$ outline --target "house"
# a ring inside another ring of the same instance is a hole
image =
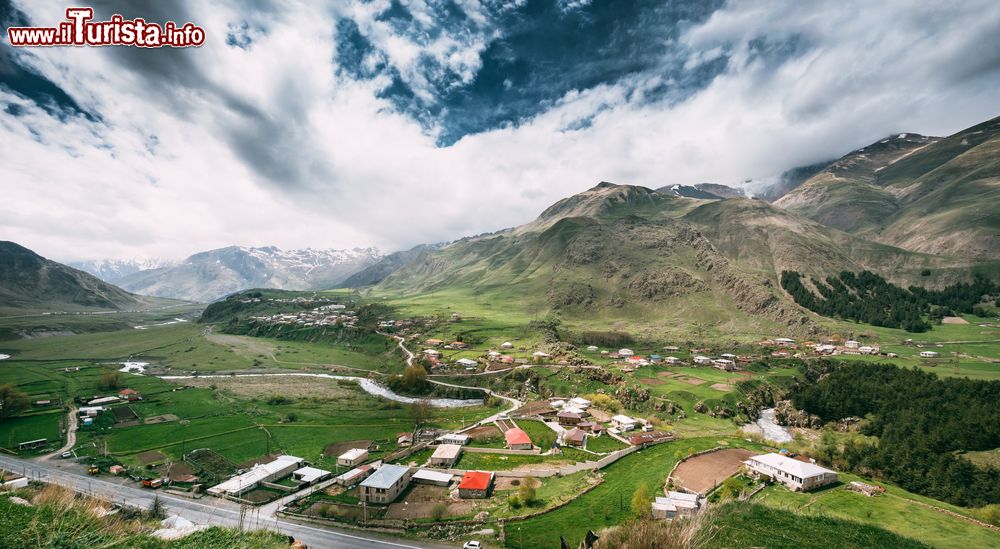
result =
[[[581,422],[584,417],[582,413],[574,412],[562,411],[557,414],[557,420],[560,425],[575,425]]]
[[[88,407],[82,407],[78,409],[78,413],[80,417],[91,418],[96,417],[100,413],[104,411],[104,407],[100,406],[90,406]]]
[[[389,464],[384,464],[359,485],[358,496],[361,501],[366,503],[387,504],[392,502],[408,485],[412,477],[413,473],[409,467]]]
[[[693,358],[693,363],[700,365],[708,365],[712,363],[712,359],[709,357],[701,355],[698,355]]]
[[[647,365],[649,362],[642,357],[637,355],[634,355],[627,358],[626,360],[629,364],[640,365]]]
[[[459,497],[463,499],[480,499],[488,497],[489,492],[493,482],[494,476],[494,472],[480,471],[468,471],[463,476],[459,486]]]
[[[785,338],[776,338],[775,337],[774,342],[779,345],[791,345],[795,343],[795,339]]]
[[[397,436],[397,446],[402,447],[407,447],[412,446],[413,442],[413,437],[411,433],[399,433]]]
[[[430,465],[449,468],[454,466],[457,463],[462,451],[463,446],[455,444],[441,444],[436,447],[430,459]]]
[[[654,519],[671,519],[679,516],[684,517],[690,517],[697,513],[700,506],[699,496],[696,494],[691,494],[673,491],[668,491],[666,497],[656,497],[652,505],[652,515]]]
[[[591,345],[587,347],[587,351],[590,352],[596,352],[600,349],[597,346]]]
[[[119,391],[119,398],[122,400],[132,401],[141,400],[141,396],[139,392],[133,389],[127,388]]]
[[[468,368],[475,368],[478,364],[478,362],[474,360],[466,358],[461,358],[456,361],[458,365]]]
[[[811,463],[801,461],[775,453],[769,453],[752,457],[743,463],[757,475],[768,476],[783,484],[793,491],[807,491],[834,483],[839,479],[836,472]]]
[[[443,341],[439,339],[427,339],[425,342],[426,345],[431,346],[437,346],[442,345]]]
[[[920,353],[920,357],[925,358],[937,358],[941,355],[938,352],[934,351],[921,351]]]
[[[860,342],[855,340],[847,340],[844,344],[845,347],[851,349],[855,349],[859,348],[860,344]]]
[[[304,485],[309,485],[331,478],[332,472],[312,467],[304,467],[292,472],[292,479]]]
[[[535,359],[549,358],[552,356],[551,355],[547,353],[541,351],[537,351],[533,353],[532,352],[532,357],[537,358]]]
[[[513,348],[513,344],[512,343],[508,341],[509,342],[503,342],[500,347],[503,349],[511,349]]]
[[[630,431],[636,429],[639,422],[635,419],[624,415],[616,415],[611,418],[611,425],[621,431]]]
[[[671,433],[659,431],[649,431],[635,434],[629,437],[629,443],[633,446],[639,446],[644,447],[663,442],[674,440],[676,437]]]
[[[591,406],[591,401],[580,397],[576,397],[571,399],[570,399],[569,403],[578,408],[582,410],[585,410]]]
[[[304,460],[298,457],[283,455],[268,463],[254,465],[252,469],[242,474],[233,477],[207,490],[208,494],[220,497],[237,497],[246,492],[256,489],[261,483],[275,481],[287,476],[297,469],[301,468]]]
[[[465,349],[467,346],[467,344],[463,342],[455,341],[450,344],[451,348],[459,350]]]
[[[453,476],[452,474],[444,472],[425,469],[420,469],[413,475],[412,480],[414,483],[421,484],[427,484],[446,487],[450,484]]]
[[[618,355],[621,356],[631,356],[635,354],[633,350],[627,348],[623,348],[618,351]]]
[[[593,421],[583,421],[576,425],[576,427],[587,432],[598,436],[602,433],[604,429],[602,425]]]
[[[526,432],[519,428],[513,428],[508,430],[504,434],[507,447],[513,450],[531,450],[533,446],[530,437]]]
[[[426,349],[422,352],[429,357],[431,357],[436,358],[441,356],[441,353],[439,351],[432,349]]]
[[[728,359],[724,358],[720,358],[712,361],[713,366],[718,369],[725,371],[731,371],[736,369],[735,361]]]
[[[662,356],[657,354],[654,354],[649,356],[649,362],[654,363],[659,363],[663,361],[663,357]]]
[[[454,433],[449,433],[440,436],[436,439],[439,444],[444,444],[464,446],[468,444],[471,439],[469,435]]]
[[[858,347],[858,351],[863,354],[867,354],[869,355],[873,354],[877,354],[879,350],[877,347],[869,346],[864,346]]]
[[[355,467],[368,459],[368,453],[367,449],[353,448],[337,457],[337,464],[340,466],[351,467]]]
[[[666,364],[675,365],[680,364],[682,363],[681,359],[672,356],[668,356],[664,361]]]
[[[365,465],[360,467],[352,469],[336,477],[335,482],[340,485],[347,486],[352,486],[358,483],[368,477],[374,469],[374,468],[369,465]]]
[[[562,435],[563,443],[570,446],[577,446],[581,447],[585,445],[588,435],[585,431],[579,428],[574,428],[567,431],[564,431]]]

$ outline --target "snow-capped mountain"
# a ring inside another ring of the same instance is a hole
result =
[[[130,259],[106,259],[72,262],[66,264],[72,267],[81,270],[110,283],[115,284],[122,279],[140,271],[168,267],[175,265],[176,261],[158,258],[135,257]]]
[[[240,290],[260,287],[296,290],[325,289],[333,287],[355,273],[377,262],[382,257],[376,248],[357,248],[349,250],[284,250],[271,246],[259,248],[233,246],[195,254],[174,265],[135,272],[119,280],[118,285],[138,294],[206,302],[211,301]]]

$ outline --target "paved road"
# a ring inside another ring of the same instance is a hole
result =
[[[0,467],[24,474],[30,478],[60,485],[80,493],[135,507],[148,508],[157,494],[166,505],[168,514],[176,514],[196,524],[236,527],[240,525],[239,506],[232,502],[210,497],[196,500],[121,484],[64,470],[58,464],[23,460],[0,455]],[[428,544],[359,532],[312,526],[281,519],[274,514],[278,505],[271,505],[246,514],[243,523],[244,529],[270,529],[296,537],[315,549],[402,549],[443,548],[449,546]]]

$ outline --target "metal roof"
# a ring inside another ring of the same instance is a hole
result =
[[[392,487],[397,481],[408,473],[410,468],[405,466],[385,464],[374,473],[362,482],[360,486],[379,489],[387,489]]]

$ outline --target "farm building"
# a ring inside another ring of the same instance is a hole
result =
[[[466,358],[461,358],[456,361],[458,365],[465,367],[474,367],[478,365],[478,362],[474,360]]]
[[[311,467],[303,467],[292,472],[292,478],[300,483],[308,485],[328,479],[333,474],[329,471]]]
[[[709,357],[701,355],[698,355],[693,358],[693,363],[700,365],[708,365],[712,363],[712,359]]]
[[[795,343],[795,340],[790,338],[776,338],[775,337],[774,342],[780,345],[790,345]]]
[[[636,419],[623,415],[616,415],[611,418],[611,425],[621,431],[630,431],[635,429],[639,423]]]
[[[88,404],[90,406],[98,406],[104,404],[117,403],[120,399],[116,396],[111,396],[109,397],[103,397],[94,399],[89,401]]]
[[[920,357],[925,358],[936,358],[940,357],[940,353],[939,353],[935,351],[921,351],[920,353]]]
[[[453,475],[444,472],[425,469],[420,469],[413,475],[412,480],[414,483],[423,484],[427,484],[439,486],[448,486],[452,479]]]
[[[563,432],[562,438],[565,445],[575,446],[579,446],[581,447],[585,445],[588,434],[580,428],[574,428]]]
[[[734,361],[730,359],[724,358],[720,358],[712,361],[713,366],[718,369],[726,371],[731,371],[737,369]]]
[[[621,348],[623,349],[619,349],[618,354],[620,356],[631,356],[635,354],[633,350],[631,349],[625,348]]]
[[[583,420],[583,414],[578,412],[574,412],[562,411],[557,414],[557,420],[560,425],[575,425],[579,423]]]
[[[691,494],[673,491],[668,491],[666,497],[656,497],[652,505],[652,515],[654,519],[671,519],[678,516],[685,517],[694,515],[700,507],[700,502],[697,494]]]
[[[360,482],[369,476],[374,469],[369,465],[364,465],[360,467],[352,469],[336,477],[335,478],[335,482],[340,485],[347,486],[351,486]]]
[[[587,351],[592,352],[596,352],[600,349],[597,346],[591,345],[587,347]]]
[[[127,388],[121,390],[118,395],[121,400],[133,401],[137,400],[141,400],[141,396],[139,392],[133,389]]]
[[[814,464],[797,460],[775,453],[769,453],[752,457],[744,463],[751,470],[759,475],[771,477],[795,491],[807,491],[834,483],[839,479],[836,472]]]
[[[528,434],[520,428],[513,428],[506,431],[504,434],[507,447],[513,450],[532,450],[532,442]]]
[[[493,483],[494,473],[485,471],[468,471],[463,476],[459,486],[459,497],[465,499],[479,499],[488,497],[489,491]]]
[[[513,344],[512,343],[508,341],[509,342],[503,342],[500,347],[503,349],[511,349],[513,348]]]
[[[413,474],[409,467],[389,464],[384,464],[379,469],[360,484],[358,497],[362,502],[386,504],[390,503],[408,486]]]
[[[397,446],[402,447],[407,447],[413,445],[413,437],[411,433],[399,433],[397,436]]]
[[[462,446],[455,444],[442,444],[436,447],[430,459],[430,466],[449,467],[453,467],[458,460],[462,451]]]
[[[638,433],[629,437],[629,443],[634,446],[646,446],[672,440],[676,437],[671,433],[659,431],[652,431],[650,432],[646,432]]]
[[[535,359],[547,358],[551,357],[551,355],[547,353],[541,351],[537,351],[533,353],[532,352],[532,357],[537,358]]]
[[[577,423],[577,428],[588,432],[598,436],[604,431],[604,427],[600,424],[593,421],[584,421],[578,424]]]
[[[441,444],[449,444],[463,446],[468,444],[471,439],[468,435],[457,433],[448,433],[437,438],[437,441]]]
[[[207,490],[210,495],[221,497],[237,497],[256,488],[263,482],[271,482],[287,476],[300,467],[304,459],[292,456],[283,455],[266,464],[258,464],[245,473],[233,477]]]
[[[337,457],[337,463],[339,466],[354,467],[366,461],[369,455],[367,449],[353,448]]]
[[[104,411],[104,407],[100,406],[91,406],[87,407],[82,407],[78,409],[78,413],[80,417],[96,417],[99,413]]]

